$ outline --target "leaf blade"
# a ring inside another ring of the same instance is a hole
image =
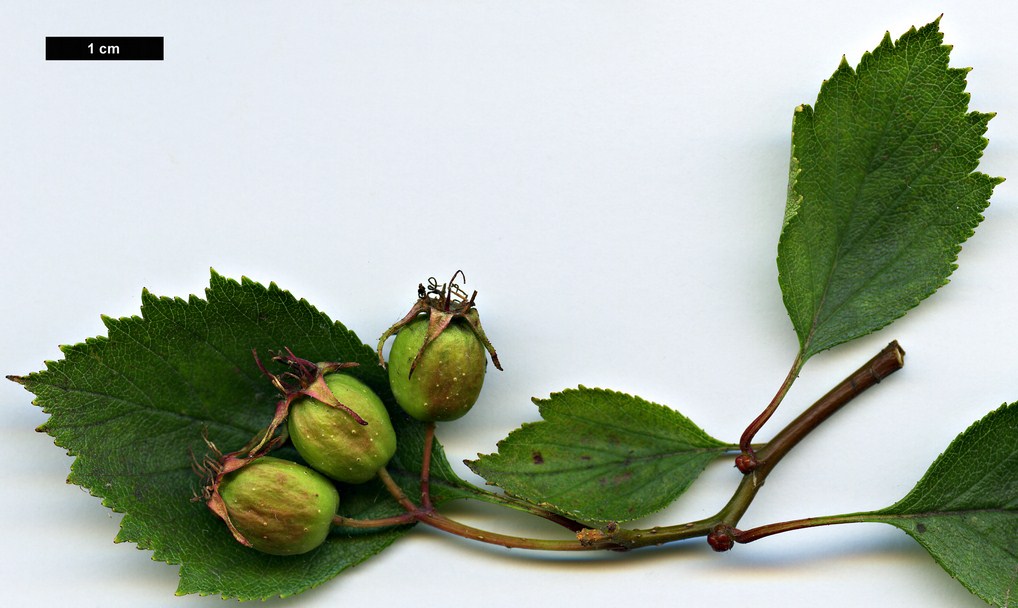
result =
[[[935,21],[892,42],[889,36],[853,70],[844,60],[831,78],[822,85],[815,107],[799,106],[794,117],[788,198],[778,252],[779,282],[787,310],[799,339],[804,360],[819,352],[877,330],[901,316],[948,281],[963,242],[973,234],[995,185],[1003,180],[974,172],[987,142],[983,137],[991,115],[967,111],[966,71],[948,67],[949,54]]]
[[[944,569],[974,594],[993,605],[1002,606],[1018,597],[1018,473],[1018,402],[998,408],[974,424],[956,438],[908,494],[892,506],[863,516],[859,519],[887,523],[903,530],[923,546]]]
[[[497,454],[482,455],[467,464],[476,473],[513,495],[585,522],[628,521],[639,518],[665,507],[687,489],[709,462],[726,453],[732,447],[711,437],[685,417],[669,408],[628,395],[602,389],[581,387],[553,394],[546,400],[535,399],[544,421],[524,425],[499,442]]]
[[[273,284],[265,287],[247,279],[236,282],[213,272],[205,298],[169,299],[143,292],[141,316],[119,319],[103,318],[109,335],[62,348],[64,359],[46,363],[46,370],[16,379],[37,396],[35,401],[50,417],[41,427],[75,458],[68,479],[101,498],[105,506],[125,514],[116,542],[131,542],[154,552],[154,559],[182,566],[178,592],[250,599],[292,595],[315,586],[386,548],[406,531],[405,527],[370,532],[336,531],[322,547],[306,555],[281,558],[251,551],[234,542],[225,528],[202,504],[189,501],[200,482],[191,470],[191,454],[204,454],[203,429],[222,449],[237,449],[270,421],[277,395],[255,366],[250,349],[257,348],[263,357],[286,346],[314,361],[341,360],[361,363],[350,371],[374,389],[388,406],[399,438],[398,452],[389,466],[398,471],[418,471],[422,441],[419,426],[394,405],[385,375],[373,351],[342,325]],[[348,516],[377,517],[400,513],[400,509],[377,484],[341,487],[341,514]],[[466,484],[455,477],[436,441],[434,477],[442,482],[432,493],[437,503],[459,496]]]

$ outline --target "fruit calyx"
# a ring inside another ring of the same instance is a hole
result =
[[[204,440],[210,451],[199,462],[192,453],[192,470],[204,480],[200,493],[191,500],[204,502],[210,511],[225,522],[233,537],[241,544],[248,547],[253,547],[252,543],[237,529],[230,517],[225,501],[219,491],[224,477],[252,463],[271,449],[283,443],[284,438],[277,438],[265,443],[259,452],[253,452],[247,457],[237,456],[244,450],[223,454],[205,434]]]
[[[340,402],[325,382],[324,375],[344,369],[358,366],[358,363],[321,362],[315,363],[296,356],[289,348],[285,348],[285,353],[274,356],[272,360],[287,364],[290,370],[278,375],[268,371],[258,356],[256,349],[252,349],[252,353],[259,368],[283,395],[283,399],[277,402],[273,419],[267,428],[256,436],[241,452],[247,451],[249,455],[264,453],[265,446],[272,441],[276,431],[287,419],[291,404],[297,399],[304,396],[312,398],[349,415],[354,421],[363,426],[369,425],[356,411]]]
[[[456,283],[457,277],[462,277],[462,282],[466,281],[464,273],[459,269],[448,282],[440,285],[434,277],[429,278],[427,287],[423,284],[418,285],[418,299],[407,314],[383,333],[379,340],[377,351],[380,365],[384,368],[386,364],[382,351],[386,341],[416,319],[426,314],[428,319],[428,326],[425,339],[410,367],[408,377],[412,376],[426,348],[458,318],[463,319],[490,355],[492,362],[498,370],[502,370],[495,348],[485,334],[474,305],[477,294],[476,290],[468,297],[466,292]]]

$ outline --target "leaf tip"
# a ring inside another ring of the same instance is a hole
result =
[[[935,19],[926,24],[919,28],[912,26],[911,31],[917,30],[923,32],[927,31],[931,31],[940,34],[940,27],[939,29],[940,22],[944,14],[940,13]]]
[[[9,380],[23,386],[26,385],[27,381],[26,378],[20,376],[14,375],[6,375],[5,377]]]

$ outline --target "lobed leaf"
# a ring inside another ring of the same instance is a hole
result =
[[[524,425],[498,443],[498,454],[482,455],[467,464],[474,472],[513,495],[558,511],[582,522],[630,521],[662,509],[685,491],[711,461],[724,454],[732,447],[711,437],[684,416],[674,410],[633,396],[602,389],[581,388],[556,393],[546,400],[535,399],[544,421]]]
[[[977,422],[955,439],[908,495],[890,507],[869,515],[871,520],[891,524],[903,530],[920,543],[945,570],[976,595],[995,606],[1013,605],[1018,599],[1018,460],[1018,402],[1001,407]]]
[[[205,301],[192,295],[189,300],[160,298],[144,291],[140,318],[104,319],[109,335],[62,348],[65,359],[46,363],[46,370],[16,379],[37,395],[35,402],[51,416],[41,428],[74,457],[69,479],[102,499],[105,506],[125,514],[116,542],[130,541],[154,552],[154,559],[181,565],[178,593],[216,594],[242,599],[292,595],[315,586],[386,548],[407,528],[357,533],[336,531],[322,547],[302,556],[274,557],[247,549],[234,542],[225,526],[200,503],[190,501],[200,484],[191,469],[192,456],[205,454],[203,432],[224,451],[238,449],[270,421],[278,395],[256,367],[250,351],[256,347],[264,360],[284,346],[313,361],[355,361],[361,366],[349,370],[379,394],[389,407],[400,445],[389,469],[409,479],[417,472],[423,445],[420,426],[396,408],[374,351],[341,324],[271,283],[267,288],[245,278],[238,283],[213,272]],[[377,484],[341,487],[341,513],[348,516],[378,517],[397,513],[400,509]],[[459,497],[467,486],[454,473],[436,442],[434,461],[435,501]]]
[[[963,242],[972,235],[995,185],[1004,180],[974,172],[987,142],[983,135],[992,115],[967,111],[969,96],[965,91],[965,70],[948,67],[949,47],[943,45],[938,20],[918,30],[913,28],[894,43],[888,34],[873,52],[865,54],[855,71],[844,61],[821,89],[814,107],[799,106],[794,115],[788,198],[778,252],[779,281],[785,305],[799,339],[802,362],[819,352],[874,331],[900,317],[947,282]]]

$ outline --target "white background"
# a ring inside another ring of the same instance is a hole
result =
[[[371,341],[411,304],[418,281],[463,269],[506,371],[490,373],[482,399],[469,418],[439,429],[453,462],[488,451],[517,424],[538,418],[529,398],[582,383],[630,392],[678,408],[716,437],[732,441],[770,398],[791,364],[797,343],[781,301],[774,260],[784,203],[790,123],[794,106],[811,102],[844,53],[853,65],[889,29],[895,37],[944,13],[942,25],[956,67],[971,66],[972,109],[997,111],[981,170],[1013,178],[998,190],[950,285],[891,327],[811,360],[763,439],[895,337],[908,352],[906,368],[841,412],[784,461],[743,521],[744,526],[887,506],[905,494],[955,435],[1004,401],[1018,400],[1014,181],[1018,176],[1018,57],[1013,3],[867,2],[327,2],[8,2],[0,11],[1,273],[0,372],[24,375],[61,356],[57,346],[105,333],[99,315],[136,315],[142,286],[169,297],[203,292],[210,267],[230,277],[275,281]],[[856,525],[789,533],[717,556],[700,541],[624,555],[564,557],[485,547],[424,529],[314,592],[269,604],[291,607],[396,605],[497,606],[648,604],[792,606],[982,606],[903,533],[887,526]],[[46,420],[23,389],[7,381],[0,384],[2,594],[10,606],[221,606],[218,598],[173,597],[178,571],[128,544],[113,545],[120,518],[80,488],[64,484],[71,460],[34,428]],[[164,35],[167,56],[163,62],[45,62],[44,38],[59,35]],[[721,462],[673,507],[643,523],[675,523],[712,514],[726,499],[740,475]],[[535,534],[557,533],[490,510],[458,509],[455,514],[480,525]]]

